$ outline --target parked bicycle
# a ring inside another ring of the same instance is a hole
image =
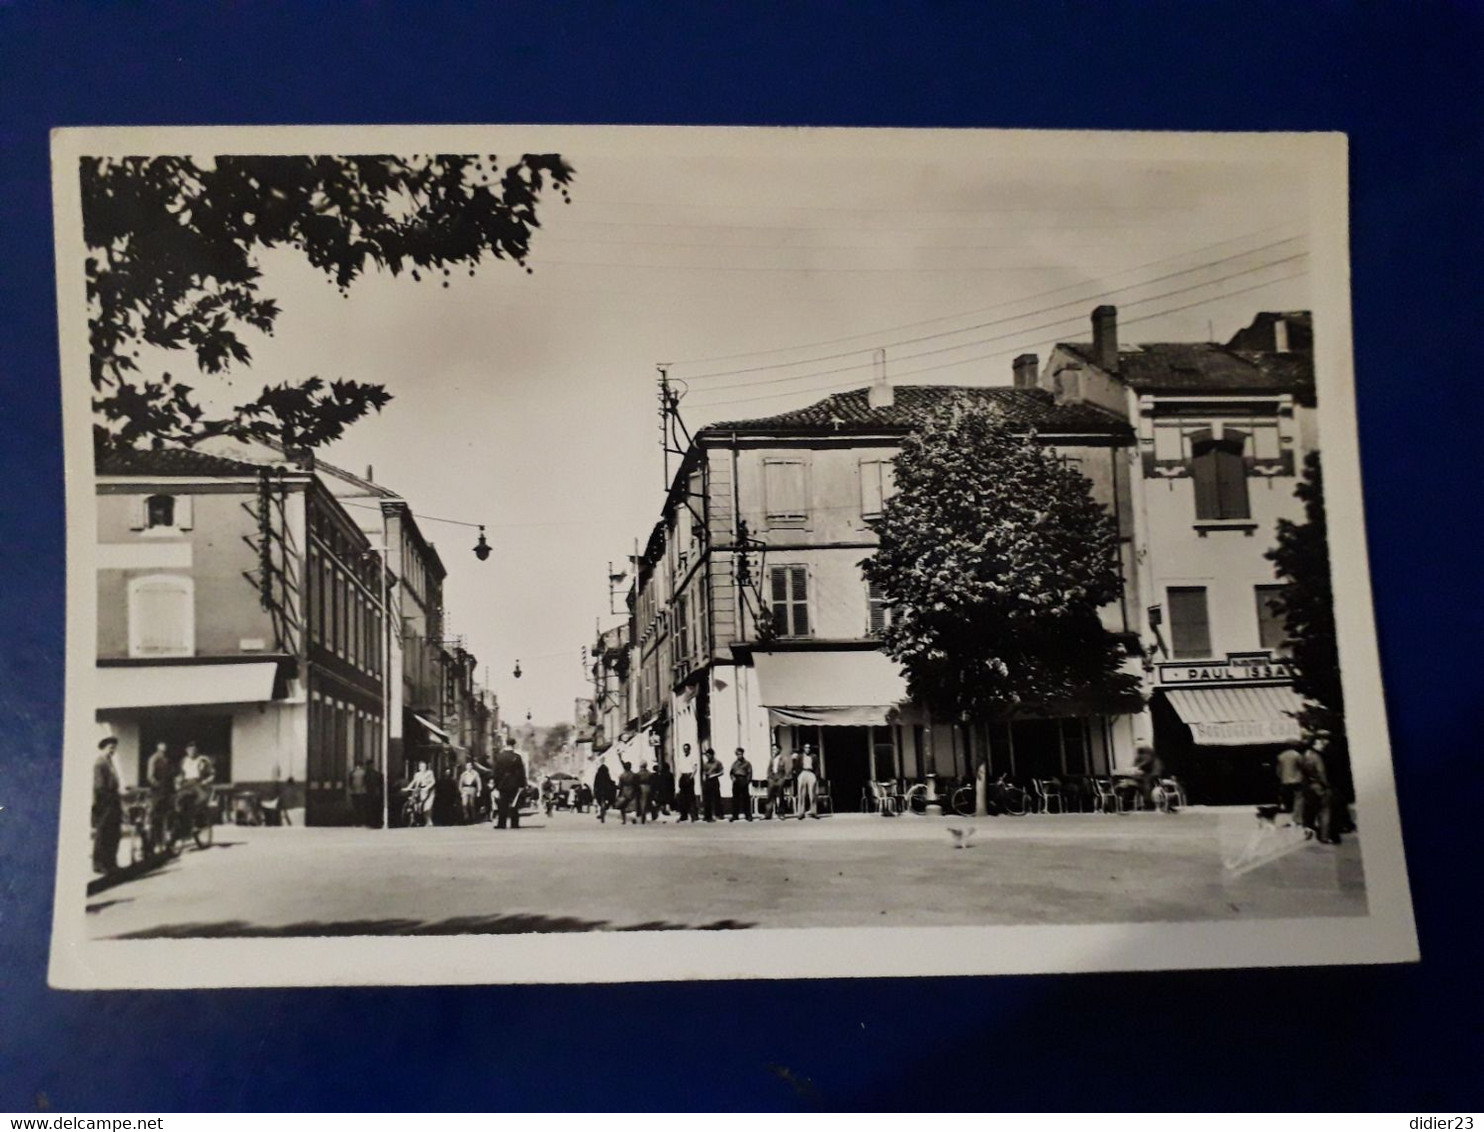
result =
[[[127,826],[130,864],[137,864],[153,857],[175,855],[188,843],[202,850],[213,843],[215,826],[218,820],[218,800],[214,791],[185,789],[160,799],[146,790],[128,791],[124,797],[124,819]]]
[[[934,805],[945,815],[950,813],[962,816],[972,816],[976,809],[976,791],[971,780],[944,792],[930,795],[927,784],[919,783],[908,789],[904,795],[905,809],[917,815],[926,815]]]

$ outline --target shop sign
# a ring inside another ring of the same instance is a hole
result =
[[[1300,727],[1297,720],[1290,718],[1272,718],[1259,720],[1227,722],[1212,722],[1196,721],[1189,724],[1193,739],[1198,745],[1232,746],[1253,744],[1298,743],[1301,739]]]
[[[1229,654],[1225,661],[1169,664],[1159,664],[1160,683],[1164,685],[1208,685],[1230,683],[1242,684],[1291,682],[1293,676],[1291,664],[1287,660],[1273,658],[1269,652],[1258,653]]]

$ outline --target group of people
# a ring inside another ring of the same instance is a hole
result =
[[[524,761],[517,750],[514,738],[509,738],[506,747],[497,753],[488,768],[468,757],[456,773],[451,768],[437,776],[427,760],[419,760],[416,769],[399,790],[406,800],[406,824],[419,826],[453,824],[473,824],[491,816],[495,829],[518,828],[521,806],[527,799],[528,784]],[[354,774],[352,780],[352,800],[356,798]]]
[[[662,762],[640,762],[637,769],[629,761],[621,761],[622,770],[615,778],[606,762],[599,766],[592,788],[599,821],[605,821],[608,810],[616,810],[623,824],[659,821],[673,812],[679,822],[754,821],[753,782],[758,781],[744,748],[737,747],[730,766],[725,766],[712,747],[704,748],[699,766],[699,792],[691,744],[684,744],[680,763],[685,768],[677,779],[672,769]],[[817,754],[807,745],[790,756],[774,743],[766,770],[762,816],[764,820],[783,819],[789,810],[801,820],[806,817],[819,818],[819,767]],[[723,779],[727,780],[730,796],[730,814],[723,799]]]
[[[1328,746],[1328,739],[1317,737],[1301,750],[1291,746],[1278,754],[1275,767],[1279,789],[1279,803],[1282,811],[1292,815],[1292,824],[1305,830],[1307,834],[1326,844],[1339,844],[1348,824],[1348,811],[1331,785],[1323,754]]]
[[[165,842],[165,824],[172,812],[191,813],[209,803],[217,769],[211,757],[200,752],[195,741],[188,741],[179,757],[171,756],[167,742],[156,743],[144,769],[150,807],[146,835],[152,847]],[[92,827],[93,835],[93,870],[106,874],[116,870],[124,814],[123,779],[117,759],[118,739],[111,736],[99,740],[93,771]]]

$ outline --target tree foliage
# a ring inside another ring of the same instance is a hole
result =
[[[860,564],[867,579],[881,587],[892,615],[882,634],[883,649],[903,666],[912,696],[950,717],[1002,718],[1020,710],[1052,709],[1064,701],[1097,702],[1103,711],[1137,708],[1137,678],[1119,672],[1125,649],[1102,625],[1097,610],[1121,595],[1117,527],[1107,509],[1093,498],[1090,482],[1034,436],[1014,431],[995,407],[962,397],[938,412],[907,436],[895,461],[897,490],[874,525],[881,542],[876,555]]]
[[[1304,506],[1305,519],[1301,524],[1281,518],[1277,523],[1277,545],[1267,553],[1284,585],[1273,605],[1284,621],[1286,640],[1294,665],[1294,689],[1312,703],[1298,717],[1307,737],[1326,737],[1331,741],[1325,755],[1331,764],[1348,760],[1344,719],[1344,696],[1341,682],[1320,455],[1313,451],[1306,457],[1303,472],[1294,493]]]
[[[178,156],[83,159],[81,171],[95,429],[97,447],[188,444],[219,435],[312,447],[334,440],[352,423],[391,399],[379,384],[317,378],[275,384],[224,414],[209,414],[192,383],[170,372],[145,373],[140,346],[189,352],[197,375],[215,376],[251,362],[250,334],[272,334],[280,308],[260,290],[259,251],[277,247],[294,248],[344,294],[370,267],[418,278],[441,271],[445,288],[454,268],[473,271],[488,256],[526,266],[541,196],[549,186],[566,198],[573,171],[559,155],[526,155],[502,168],[494,155],[372,156],[219,156],[208,161]]]

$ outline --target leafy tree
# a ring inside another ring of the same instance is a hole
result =
[[[287,246],[299,252],[343,293],[371,266],[417,278],[440,271],[445,288],[454,268],[473,271],[488,256],[526,266],[540,196],[549,185],[565,199],[574,172],[559,155],[527,155],[501,168],[494,155],[371,156],[220,156],[205,161],[181,156],[83,159],[81,172],[96,447],[102,452],[114,447],[191,443],[220,435],[313,447],[338,439],[348,425],[391,400],[382,386],[345,379],[310,378],[272,385],[224,415],[210,416],[192,384],[169,372],[148,375],[141,370],[140,346],[191,352],[197,373],[212,377],[251,362],[248,332],[272,335],[280,307],[260,290],[259,250]]]
[[[1277,524],[1277,545],[1267,553],[1284,585],[1273,605],[1284,619],[1286,644],[1294,661],[1294,689],[1310,702],[1298,716],[1306,739],[1328,738],[1325,760],[1333,782],[1349,792],[1349,759],[1339,661],[1320,456],[1316,451],[1307,455],[1302,475],[1294,491],[1304,507],[1305,519],[1301,524],[1281,518]]]
[[[1031,434],[1013,429],[996,407],[963,396],[931,416],[906,437],[895,463],[897,490],[874,525],[881,542],[875,556],[860,564],[867,579],[881,587],[892,614],[881,636],[883,649],[903,666],[911,695],[945,717],[988,720],[1073,700],[1099,702],[1101,710],[1130,710],[1138,707],[1137,678],[1119,672],[1126,652],[1100,622],[1098,608],[1120,597],[1116,523],[1105,507],[1093,498],[1089,481]]]

